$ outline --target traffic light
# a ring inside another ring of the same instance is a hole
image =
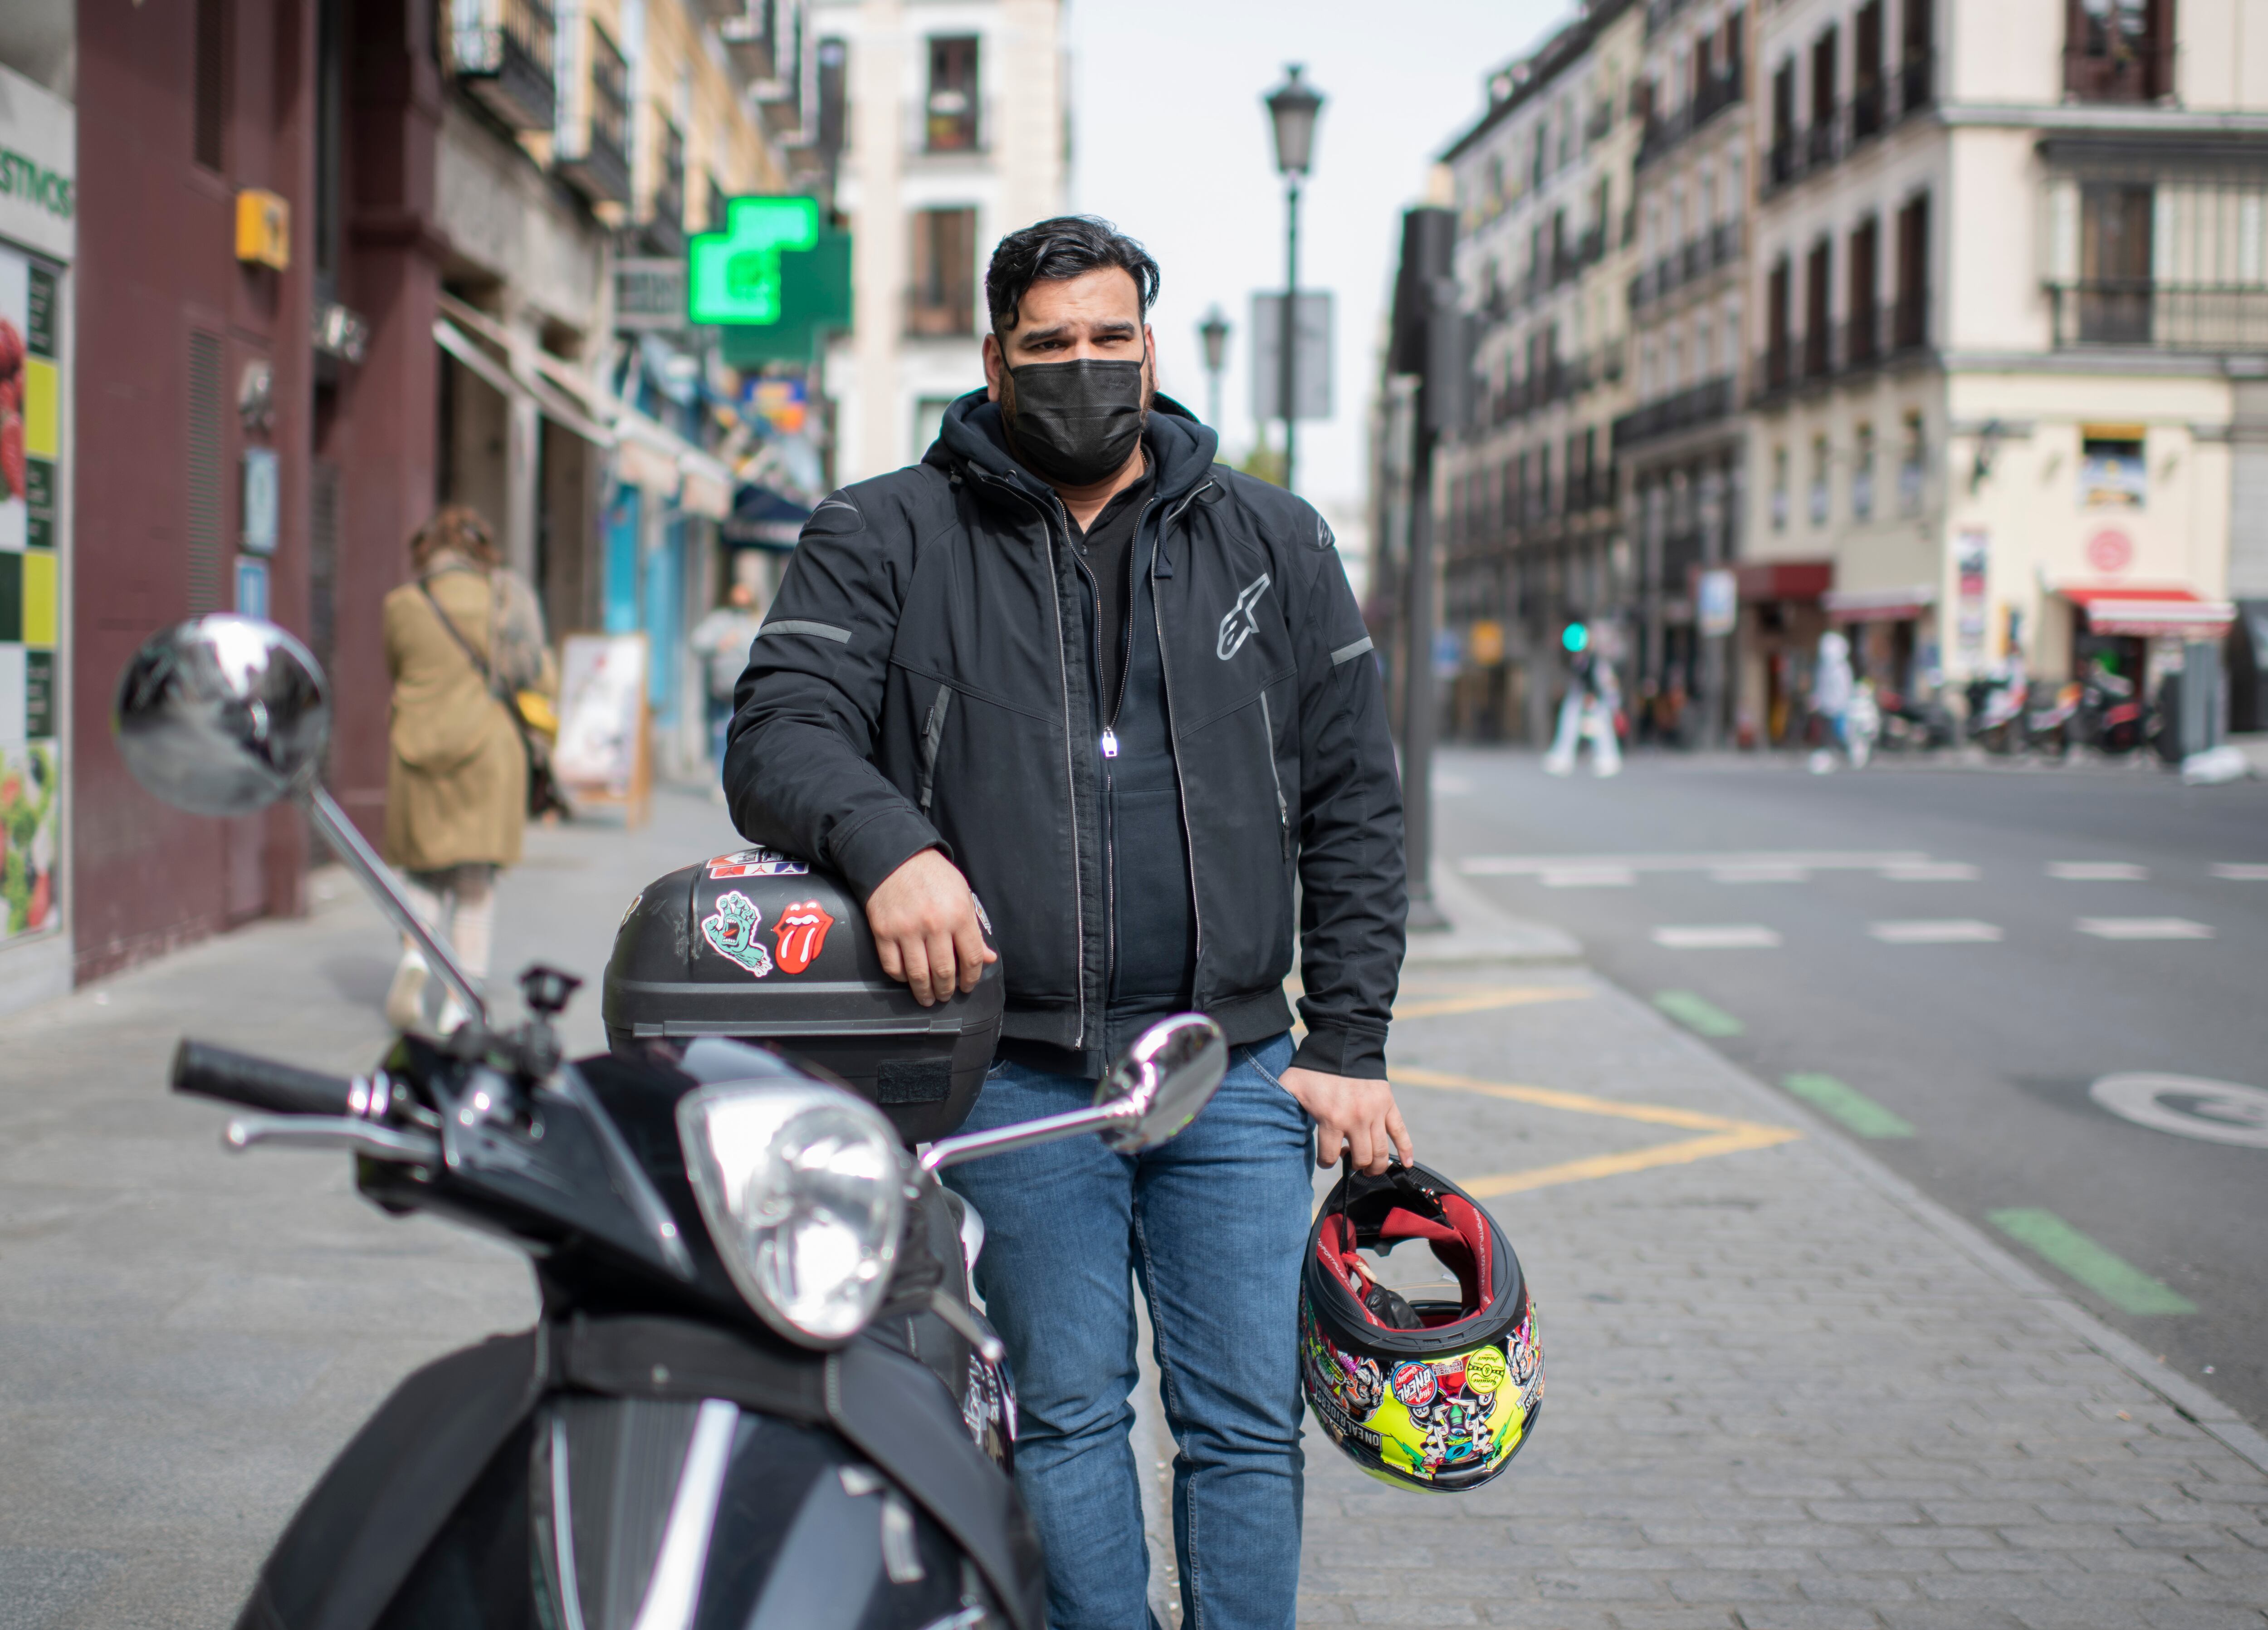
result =
[[[1573,622],[1567,624],[1563,631],[1562,640],[1563,645],[1569,653],[1579,653],[1585,650],[1589,641],[1589,636],[1587,625],[1580,622]]]

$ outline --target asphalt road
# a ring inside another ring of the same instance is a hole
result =
[[[2268,1420],[2268,784],[2184,789],[2174,777],[2143,770],[1999,771],[1892,766],[1816,777],[1780,758],[1635,757],[1618,779],[1547,778],[1531,754],[1448,751],[1436,768],[1439,853],[1510,911],[1572,932],[1594,965],[1703,1034],[1736,1061],[1843,1122],[1895,1170],[2050,1271],[2100,1315],[2259,1423]],[[2208,1088],[2129,1086],[2123,1117],[2091,1091],[2107,1076],[2160,1072],[2250,1089],[2219,1098]]]

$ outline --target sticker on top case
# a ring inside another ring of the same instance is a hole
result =
[[[777,962],[782,971],[790,975],[802,974],[820,955],[835,919],[818,899],[787,904],[779,912],[773,929],[777,948]]]
[[[714,858],[707,863],[709,879],[721,881],[764,876],[799,876],[809,874],[809,863],[767,848],[755,847]]]
[[[714,913],[701,921],[704,938],[717,952],[756,978],[762,978],[773,971],[771,954],[755,940],[762,919],[761,911],[744,895],[734,889],[718,897]]]
[[[971,900],[975,913],[984,934],[989,938],[995,937],[993,927],[980,899],[972,893]]]

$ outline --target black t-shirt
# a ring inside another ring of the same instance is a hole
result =
[[[1124,663],[1132,548],[1143,511],[1155,488],[1155,464],[1146,453],[1145,474],[1109,500],[1084,534],[1073,535],[1083,561],[1094,579],[1096,596],[1095,628],[1101,647],[1101,668],[1096,676],[1101,719],[1108,723],[1115,714]]]

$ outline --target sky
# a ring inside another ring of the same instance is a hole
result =
[[[1573,11],[1565,0],[1068,0],[1065,20],[1072,56],[1072,208],[1104,217],[1144,243],[1162,267],[1162,289],[1152,315],[1162,389],[1204,417],[1208,394],[1197,326],[1215,303],[1232,323],[1219,427],[1226,457],[1241,459],[1256,434],[1250,411],[1250,295],[1283,286],[1285,215],[1263,98],[1295,61],[1324,100],[1301,209],[1300,287],[1335,292],[1334,418],[1299,425],[1297,488],[1347,527],[1366,494],[1365,418],[1399,244],[1401,210],[1421,201],[1430,162],[1484,109],[1484,78]]]

